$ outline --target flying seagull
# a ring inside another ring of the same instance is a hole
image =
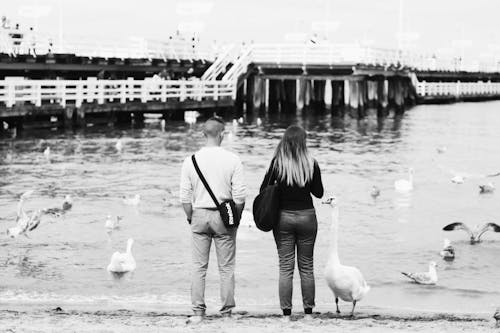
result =
[[[481,242],[481,237],[485,232],[489,231],[500,232],[500,226],[494,223],[488,223],[484,224],[480,229],[478,225],[473,231],[468,226],[461,222],[454,222],[444,227],[443,230],[446,231],[463,230],[467,232],[470,236],[470,243],[475,244]]]

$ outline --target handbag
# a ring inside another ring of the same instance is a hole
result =
[[[194,153],[192,156],[192,161],[195,169],[198,175],[204,186],[214,202],[220,214],[222,221],[226,228],[234,228],[239,226],[239,215],[237,211],[235,202],[232,200],[226,200],[219,204],[218,200],[212,191],[201,171],[198,166]]]
[[[271,176],[270,174],[267,186],[258,194],[253,203],[253,215],[255,224],[258,229],[267,232],[273,230],[279,221],[280,205],[280,190],[278,184],[271,184]]]

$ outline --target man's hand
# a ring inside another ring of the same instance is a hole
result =
[[[191,224],[193,210],[192,205],[191,203],[183,203],[182,205],[187,218],[188,223]]]
[[[244,209],[245,203],[241,204],[235,204],[235,207],[237,211],[238,215],[238,220],[241,220],[242,213]]]

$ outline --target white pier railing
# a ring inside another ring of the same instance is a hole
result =
[[[240,54],[228,54],[224,56],[231,58],[229,62],[238,65],[248,63],[270,63],[280,65],[288,64],[313,65],[351,65],[362,64],[367,65],[390,66],[425,71],[447,71],[456,72],[460,71],[477,72],[500,72],[500,63],[493,59],[467,62],[459,57],[429,54],[422,54],[406,51],[390,49],[367,47],[357,44],[344,44],[322,43],[317,44],[307,43],[270,43],[266,44],[250,44],[241,48]]]
[[[165,80],[157,79],[135,80],[131,79],[125,80],[98,80],[94,79],[80,80],[0,80],[0,103],[10,108],[17,103],[29,102],[36,106],[48,103],[55,103],[65,106],[69,103],[79,107],[84,103],[96,102],[100,104],[108,102],[117,102],[124,103],[135,100],[143,102],[158,101],[162,102],[175,101],[182,102],[188,100],[201,101],[205,99],[218,100],[222,98],[231,98],[234,94],[234,83],[225,81],[205,81],[195,80],[191,81],[179,80]]]
[[[417,91],[417,95],[421,97],[454,97],[458,98],[463,97],[467,97],[496,96],[500,96],[500,82],[483,81],[473,82],[430,82],[422,81],[417,83],[416,89]]]

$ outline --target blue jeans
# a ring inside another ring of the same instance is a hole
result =
[[[192,234],[192,255],[193,265],[191,291],[191,297],[193,308],[193,312],[197,315],[204,315],[206,310],[205,299],[205,279],[208,266],[211,243],[213,238],[215,246],[220,277],[220,294],[222,306],[220,310],[221,314],[229,314],[235,306],[234,294],[235,284],[235,278],[234,274],[235,266],[236,240],[237,228],[227,229],[222,222],[219,211],[206,209],[195,209],[192,216],[191,228]]]
[[[301,281],[301,285],[303,304],[304,309],[312,309],[315,305],[315,286],[313,256],[314,254],[314,247],[317,231],[317,222],[315,209],[297,210],[299,211],[283,210],[280,213],[280,220],[278,225],[273,232],[278,251],[279,261],[279,291],[280,305],[284,312],[292,310],[293,277],[295,262],[295,253],[297,250],[297,260]]]

